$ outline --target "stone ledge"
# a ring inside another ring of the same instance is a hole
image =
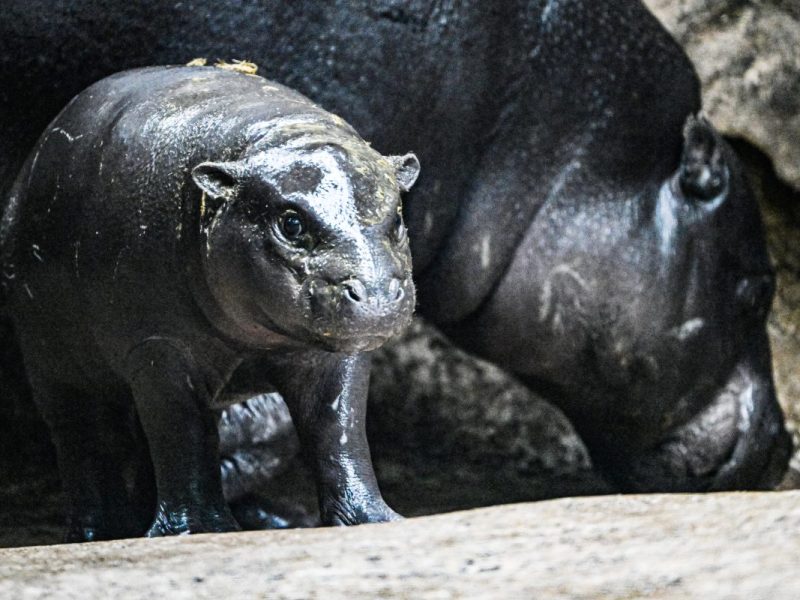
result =
[[[646,4],[683,46],[695,65],[703,85],[704,109],[715,125],[727,136],[744,138],[771,158],[778,173],[786,183],[800,191],[800,54],[796,51],[800,40],[800,5],[794,0],[770,0],[758,2],[742,2],[738,0],[644,0]]]
[[[181,598],[476,598],[690,598],[795,599],[800,597],[800,492],[696,495],[606,496],[512,505],[413,519],[398,523],[342,529],[314,529],[199,536],[151,540],[138,539],[68,546],[43,546],[0,550],[0,598],[133,598],[158,597]]]

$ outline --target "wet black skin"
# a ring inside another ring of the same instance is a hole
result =
[[[689,120],[700,108],[699,86],[693,68],[679,47],[638,0],[467,0],[458,4],[419,0],[245,2],[226,8],[208,0],[186,4],[156,1],[106,3],[104,12],[87,0],[62,3],[10,0],[0,27],[0,160],[6,186],[46,124],[73,94],[97,79],[125,67],[184,62],[196,57],[247,58],[261,65],[271,77],[300,91],[347,120],[380,151],[415,148],[426,169],[403,205],[409,227],[420,311],[467,349],[508,369],[567,412],[585,439],[596,464],[624,490],[699,490],[764,487],[774,483],[786,465],[789,444],[773,388],[765,321],[774,285],[757,210],[736,158],[708,125]]]
[[[398,519],[382,499],[373,474],[364,428],[369,365],[366,353],[409,324],[415,301],[408,241],[400,213],[400,191],[409,189],[420,167],[414,154],[385,158],[369,147],[350,127],[295,92],[261,78],[204,67],[133,70],[104,80],[81,93],[47,128],[14,185],[0,231],[7,304],[20,343],[35,400],[51,430],[69,505],[69,540],[92,540],[139,534],[156,535],[234,530],[238,527],[222,494],[215,409],[239,399],[226,393],[227,384],[240,364],[257,362],[259,377],[249,395],[277,389],[288,405],[304,451],[316,476],[322,523],[345,525]],[[155,504],[141,506],[135,499],[148,499],[149,464],[140,449],[149,447],[156,487]],[[137,451],[134,412],[147,442]]]
[[[758,213],[734,154],[706,121],[688,118],[682,160],[676,172],[624,199],[610,194],[598,180],[592,186],[570,171],[551,203],[542,207],[521,241],[501,281],[480,310],[455,326],[443,325],[453,337],[482,349],[482,355],[509,367],[536,388],[545,389],[570,418],[591,450],[593,461],[623,489],[642,491],[682,491],[748,488],[773,485],[785,470],[789,446],[772,383],[765,319],[774,289]],[[560,228],[566,240],[546,239],[552,229]]]

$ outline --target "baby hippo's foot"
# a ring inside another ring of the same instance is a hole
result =
[[[67,527],[64,537],[64,543],[76,543],[119,539],[141,535],[144,527],[123,515],[119,514],[112,518],[99,512],[85,512],[70,515],[67,520]]]
[[[354,504],[331,498],[322,502],[321,517],[323,525],[340,526],[346,526],[362,524],[395,521],[403,520],[403,517],[388,507],[381,497],[362,500],[361,504]]]
[[[243,529],[250,530],[282,529],[316,527],[320,525],[319,518],[299,505],[293,506],[280,502],[276,502],[252,495],[243,498],[231,504],[231,510],[236,520]]]
[[[171,507],[160,501],[155,519],[145,535],[149,537],[156,537],[174,535],[236,531],[241,529],[227,506],[218,507],[196,506],[181,506]]]

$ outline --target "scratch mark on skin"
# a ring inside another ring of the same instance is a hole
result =
[[[540,22],[543,26],[550,20],[551,14],[554,8],[554,4],[553,0],[548,1],[541,14],[540,18]]]
[[[570,162],[565,165],[558,173],[553,180],[551,188],[544,201],[544,204],[549,204],[560,195],[569,180],[570,176],[576,171],[580,169],[582,165],[580,158],[573,158]]]
[[[564,328],[562,319],[560,311],[554,314],[552,326],[553,332],[560,333],[564,334]]]
[[[698,318],[694,318],[689,320],[688,320],[679,326],[675,327],[670,330],[670,335],[674,336],[680,341],[685,341],[699,332],[705,325],[704,319]]]
[[[541,304],[539,312],[539,321],[544,322],[551,313],[551,307],[553,296],[553,285],[554,279],[560,275],[564,275],[575,281],[584,292],[588,292],[591,287],[585,279],[569,264],[562,264],[553,268],[549,273],[543,286],[540,300]],[[558,313],[555,317],[558,318]]]
[[[33,176],[38,160],[41,150],[42,146],[47,140],[46,138],[43,143],[38,146],[35,154],[30,166],[28,175],[27,188],[30,188]]]
[[[98,172],[98,177],[102,177],[102,176],[104,165],[103,157],[102,153],[101,153],[99,161]],[[98,150],[102,149],[104,143],[102,139],[98,142],[97,148]]]
[[[40,253],[41,249],[37,244],[32,244],[32,253],[34,256],[39,262],[44,263],[44,259],[42,257]]]
[[[426,235],[430,234],[433,228],[433,214],[427,209],[424,215],[424,221],[423,225],[424,231]]]
[[[751,417],[754,411],[754,387],[752,382],[749,382],[747,387],[740,396],[739,409],[740,407],[739,421],[737,425],[738,430],[743,433],[747,432],[750,428]]]
[[[487,235],[482,238],[480,248],[480,261],[482,269],[485,270],[489,268],[491,257],[491,235]]]
[[[674,244],[673,243],[676,233],[678,225],[675,213],[675,202],[668,183],[665,183],[661,188],[658,197],[655,218],[656,231],[660,234],[660,249],[662,256],[667,256],[672,253]]]
[[[339,407],[340,401],[340,396],[337,395],[337,396],[333,402],[330,406],[333,411],[337,412]]]
[[[76,136],[72,135],[61,127],[52,128],[52,132],[60,133],[65,136],[67,140],[71,143],[83,137],[85,134],[80,134]]]
[[[79,260],[80,242],[79,240],[74,243],[75,250],[74,255],[74,265],[76,278],[80,279],[79,266]]]
[[[27,283],[26,283],[22,285],[24,286],[23,287],[30,298],[30,299],[34,299],[34,296],[31,289]]]
[[[122,249],[117,255],[115,262],[115,264],[113,274],[113,280],[116,280],[118,275],[118,271],[122,254],[124,253],[124,249]]]

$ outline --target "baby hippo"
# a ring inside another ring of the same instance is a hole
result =
[[[384,157],[369,147],[349,125],[287,88],[258,77],[207,67],[157,67],[123,72],[98,82],[73,99],[43,134],[12,188],[0,228],[0,256],[7,283],[5,308],[13,320],[36,401],[52,432],[68,504],[68,540],[96,540],[143,534],[152,536],[238,529],[221,488],[215,410],[244,396],[277,389],[286,401],[317,483],[322,522],[341,526],[399,518],[383,501],[375,479],[364,429],[369,353],[409,324],[415,302],[408,239],[401,215],[400,192],[408,190],[420,172],[416,155]],[[237,366],[250,364],[245,378],[237,374]]]

